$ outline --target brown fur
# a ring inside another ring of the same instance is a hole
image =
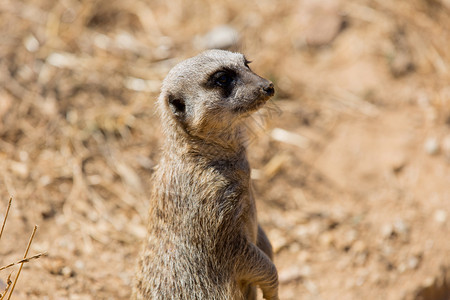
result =
[[[263,105],[274,92],[272,83],[258,76],[250,70],[243,55],[220,50],[211,50],[180,63],[171,70],[164,81],[158,103],[166,139],[162,153],[161,161],[154,175],[154,187],[150,204],[148,234],[139,263],[132,299],[210,299],[217,300],[240,299],[252,300],[256,298],[255,285],[261,288],[266,299],[278,300],[278,282],[276,269],[272,261],[272,248],[263,230],[257,225],[255,204],[250,183],[250,171],[244,143],[246,117]]]

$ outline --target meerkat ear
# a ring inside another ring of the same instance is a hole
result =
[[[172,96],[174,95],[169,95],[168,99],[168,103],[171,110],[174,115],[179,118],[184,118],[186,113],[186,107],[184,99],[178,97]]]

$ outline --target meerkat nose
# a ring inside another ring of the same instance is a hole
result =
[[[273,83],[270,83],[269,85],[263,88],[264,92],[269,96],[273,96],[275,91],[274,88],[274,87]]]

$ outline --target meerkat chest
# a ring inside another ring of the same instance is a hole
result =
[[[250,169],[247,160],[237,161],[225,161],[217,161],[212,164],[212,173],[215,174],[215,182],[220,182],[221,188],[217,190],[218,207],[221,213],[233,212],[232,213],[235,219],[242,215],[247,215],[249,210],[251,210],[253,206],[253,199],[251,195],[250,178]]]

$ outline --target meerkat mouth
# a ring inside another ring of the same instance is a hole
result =
[[[237,113],[248,113],[256,111],[262,107],[270,98],[272,96],[265,96],[267,97],[262,97],[250,103],[245,105],[241,105],[235,108],[234,111]]]

